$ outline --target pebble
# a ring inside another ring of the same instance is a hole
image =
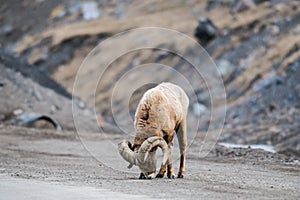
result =
[[[274,25],[270,27],[270,31],[272,35],[278,35],[280,32],[280,28],[278,26]]]
[[[251,8],[254,8],[256,6],[254,2],[251,0],[234,0],[233,4],[233,8],[232,8],[234,12],[239,12],[247,10]]]
[[[217,28],[212,21],[208,18],[203,17],[201,18],[200,18],[198,22],[198,26],[196,27],[194,35],[204,44],[205,44],[213,39],[217,36],[218,30]]]
[[[207,108],[206,106],[200,103],[194,103],[193,107],[193,111],[194,115],[199,116],[205,112],[206,112]]]
[[[224,78],[227,78],[229,76],[235,71],[236,67],[229,62],[228,60],[222,59],[218,61],[217,64],[220,75]]]
[[[292,32],[295,34],[300,34],[300,25],[299,25],[295,28],[294,28]]]
[[[7,35],[8,35],[14,31],[14,27],[12,25],[8,24],[7,24],[3,26],[2,26],[0,30],[0,33]]]
[[[98,3],[93,1],[87,1],[89,2],[85,2],[81,4],[81,9],[83,16],[84,20],[93,20],[99,18],[101,14],[100,13],[99,9],[98,8]]]
[[[15,115],[19,115],[23,113],[24,111],[21,109],[17,109],[13,111],[14,116]]]

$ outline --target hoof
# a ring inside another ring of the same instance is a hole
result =
[[[142,173],[140,173],[139,179],[146,179],[146,176]]]
[[[177,176],[177,178],[183,178],[184,177],[182,173],[180,171]]]
[[[168,178],[171,179],[175,179],[175,175],[168,175]]]
[[[158,174],[157,173],[156,178],[163,178],[165,176],[161,174]]]

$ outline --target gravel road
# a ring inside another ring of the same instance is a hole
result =
[[[57,199],[64,199],[77,196],[86,199],[94,199],[97,195],[99,199],[114,199],[121,196],[127,199],[134,199],[140,197],[144,199],[150,198],[167,199],[283,199],[298,199],[300,195],[299,191],[300,185],[300,163],[296,161],[286,161],[283,156],[256,150],[229,149],[217,147],[206,157],[201,159],[191,153],[197,151],[197,144],[189,148],[185,178],[172,180],[166,179],[138,180],[139,171],[135,167],[130,172],[115,170],[102,164],[93,158],[84,147],[77,136],[71,132],[60,132],[10,127],[0,127],[0,198],[8,199],[49,199],[53,196]],[[87,133],[87,138],[93,141],[95,145],[105,142],[119,142],[123,137],[119,135],[91,137]],[[117,164],[121,158],[117,157],[112,159],[110,165]]]

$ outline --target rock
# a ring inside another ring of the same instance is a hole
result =
[[[68,13],[72,15],[77,14],[79,13],[81,8],[81,4],[77,2],[75,3],[69,7],[68,12]]]
[[[40,49],[33,49],[30,55],[29,55],[27,60],[29,64],[34,64],[40,61],[44,61],[47,60],[49,51],[47,47],[44,47]]]
[[[122,2],[121,2],[117,3],[117,4],[115,8],[115,12],[117,19],[123,19],[125,16],[125,9],[126,11],[125,7]]]
[[[206,6],[205,10],[208,11],[210,11],[217,7],[219,7],[230,6],[231,2],[229,1],[212,0],[211,0],[208,0]]]
[[[59,106],[53,105],[51,107],[51,114],[55,113],[59,108],[57,107]]]
[[[86,108],[86,106],[84,102],[82,101],[77,97],[73,97],[73,101],[78,107],[82,109]]]
[[[13,111],[13,114],[16,116],[22,114],[24,111],[21,109],[17,109]]]
[[[43,96],[39,90],[38,87],[34,87],[33,90],[33,96],[35,96],[38,102],[39,101],[43,101],[44,100]]]
[[[81,5],[81,9],[83,16],[84,20],[92,20],[96,19],[100,17],[100,12],[98,8],[98,3],[93,1],[88,1],[90,2],[83,2]]]
[[[223,59],[222,59],[218,61],[217,64],[219,71],[219,72],[223,79],[225,79],[225,80],[229,78],[231,74],[235,71],[236,67],[227,60]]]
[[[209,18],[200,18],[194,34],[197,38],[202,44],[206,44],[207,43],[213,39],[217,36],[218,30],[217,28]]]
[[[269,2],[271,0],[254,0],[252,1],[256,4],[264,3],[265,2]]]
[[[300,25],[296,26],[296,28],[294,28],[292,32],[295,34],[300,34]]]
[[[63,130],[62,129],[60,125],[56,120],[49,116],[44,115],[37,113],[26,113],[22,114],[20,113],[17,117],[8,121],[8,124],[18,126],[30,127],[37,128],[52,128],[52,127],[59,131]]]
[[[206,112],[207,108],[206,106],[202,104],[197,102],[198,103],[194,103],[193,106],[193,111],[194,115],[199,116],[205,112]]]
[[[66,15],[66,11],[64,6],[62,5],[60,5],[58,6],[52,10],[51,14],[50,15],[50,19],[58,19],[64,17]]]
[[[9,35],[10,34],[14,31],[14,27],[12,25],[8,24],[7,24],[3,26],[2,26],[0,30],[0,33],[5,35]]]
[[[234,12],[239,12],[243,11],[256,7],[255,2],[254,4],[253,0],[234,0],[232,9],[233,9]]]
[[[285,3],[279,3],[274,6],[277,11],[281,11],[285,9],[286,6]]]
[[[270,27],[270,31],[272,35],[278,35],[280,33],[280,29],[277,25],[273,25]]]
[[[284,82],[284,78],[279,76],[274,76],[276,77],[272,77],[259,81],[253,85],[253,89],[257,92],[265,88],[267,88],[273,84],[277,84],[278,85],[283,83]]]

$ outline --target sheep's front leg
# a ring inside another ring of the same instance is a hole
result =
[[[166,171],[166,165],[162,165],[157,175],[156,174],[156,178],[163,178]]]
[[[142,172],[141,171],[139,178],[140,179],[150,179],[155,178],[151,175],[145,176],[146,175]]]
[[[181,122],[176,132],[179,144],[180,152],[180,166],[179,171],[177,177],[179,178],[183,178],[185,169],[185,165],[186,151],[187,142],[186,133],[186,129],[187,129],[186,125],[186,121],[185,120]]]
[[[165,164],[162,164],[158,173],[156,176],[156,178],[163,178],[166,171],[166,170],[167,166],[166,168],[167,164],[163,165]]]
[[[175,177],[174,169],[172,163],[172,157],[173,147],[173,143],[172,141],[169,145],[169,156],[167,168],[167,177],[171,179],[174,179]]]
[[[173,179],[175,178],[174,167],[173,169],[172,160],[172,155],[173,145],[172,141],[169,145],[168,143],[169,151],[168,160],[167,165],[162,165],[156,177],[157,178],[163,178],[166,171],[167,171],[167,177]]]
[[[156,177],[157,178],[163,178],[166,171],[168,171],[167,174],[168,178],[175,178],[175,175],[172,163],[172,157],[173,143],[172,141],[174,136],[174,132],[167,134],[163,137],[168,144],[169,149],[169,153],[168,157],[167,166],[166,165],[162,165]]]
[[[146,179],[146,177],[141,171],[139,178],[140,179]]]

